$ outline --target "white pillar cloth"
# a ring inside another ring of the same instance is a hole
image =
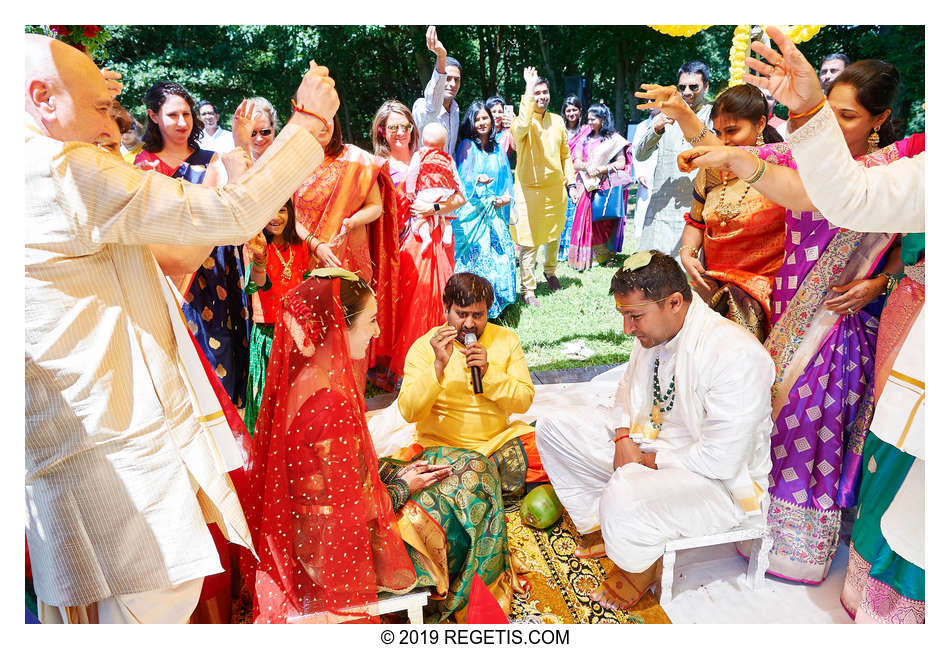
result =
[[[601,528],[608,557],[623,570],[634,573],[645,571],[661,556],[666,543],[677,538],[714,534],[736,527],[743,519],[742,512],[723,483],[682,468],[649,469],[638,464],[626,465],[614,472],[612,431],[594,409],[578,409],[574,413],[554,419],[541,417],[536,424],[536,442],[541,459],[557,495],[580,533],[585,534]]]

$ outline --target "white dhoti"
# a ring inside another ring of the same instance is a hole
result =
[[[188,622],[197,605],[203,584],[203,578],[197,578],[168,588],[131,594],[113,596],[86,606],[52,606],[38,600],[38,615],[42,624],[183,624]]]
[[[582,409],[566,417],[538,419],[536,426],[536,441],[540,457],[558,497],[580,533],[588,533],[601,528],[608,557],[621,569],[634,573],[643,572],[662,556],[664,545],[675,538],[707,535],[731,529],[743,521],[742,511],[722,482],[681,468],[662,468],[655,470],[636,464],[626,465],[614,472],[612,430],[604,423],[597,423],[602,414],[590,409]]]

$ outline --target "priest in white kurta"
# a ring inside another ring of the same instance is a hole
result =
[[[760,516],[767,493],[770,466],[769,435],[772,426],[770,392],[775,370],[767,351],[747,331],[716,313],[700,300],[692,298],[685,275],[671,256],[642,252],[631,257],[610,283],[624,322],[624,333],[637,337],[610,413],[581,409],[568,418],[539,418],[535,437],[542,461],[560,500],[582,534],[601,530],[606,555],[622,570],[609,576],[592,597],[611,608],[631,607],[656,579],[655,566],[667,541],[682,537],[713,534],[736,526],[748,517]]]

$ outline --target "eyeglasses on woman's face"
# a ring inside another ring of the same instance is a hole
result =
[[[269,128],[265,128],[258,130],[251,130],[251,138],[255,138],[259,135],[262,137],[268,137],[273,133],[273,129]]]
[[[391,124],[386,126],[387,131],[391,133],[403,132],[407,133],[411,133],[413,129],[412,124],[407,123],[403,124]]]

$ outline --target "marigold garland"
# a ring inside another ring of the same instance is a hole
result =
[[[712,26],[713,25],[647,25],[658,32],[671,36],[682,37],[690,37]]]
[[[727,86],[731,87],[742,84],[742,75],[746,72],[745,59],[750,53],[752,25],[738,25],[735,29],[729,56],[730,66],[730,78]],[[796,44],[810,40],[825,25],[783,25],[778,28]]]

